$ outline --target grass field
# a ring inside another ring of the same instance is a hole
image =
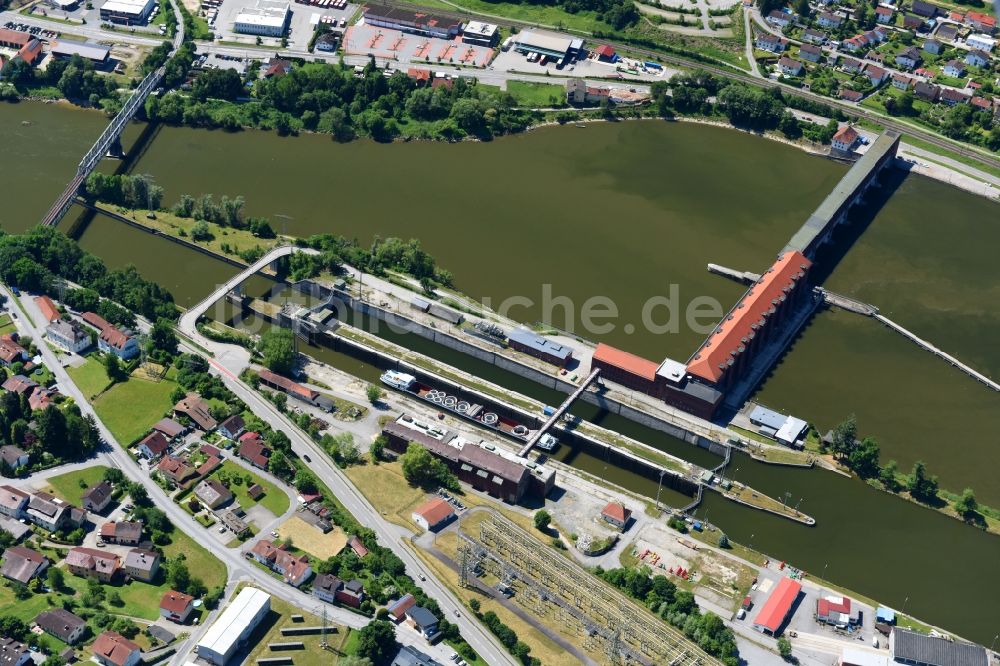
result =
[[[410,517],[412,510],[428,499],[428,495],[422,489],[410,486],[403,476],[400,463],[382,463],[378,465],[356,465],[345,469],[346,473],[351,480],[376,508],[383,512],[389,521],[413,529],[419,529]]]
[[[79,505],[81,496],[85,490],[101,481],[105,472],[108,468],[102,465],[97,465],[72,472],[52,477],[47,480],[48,486],[47,490],[58,497],[72,504]]]
[[[173,379],[176,370],[171,369],[161,381],[155,382],[133,377],[123,383],[117,384],[93,402],[94,407],[101,419],[111,431],[122,446],[127,446],[139,438],[173,406],[169,396],[177,385]]]
[[[88,399],[92,400],[111,383],[103,364],[97,354],[92,354],[87,355],[84,363],[76,367],[67,367],[66,370],[74,382]]]
[[[566,97],[565,88],[561,85],[515,81],[508,81],[507,90],[517,101],[518,105],[532,108],[560,106],[564,105]]]
[[[9,314],[0,315],[0,335],[15,332],[16,328]]]
[[[337,525],[328,534],[323,534],[321,530],[309,524],[297,516],[293,516],[279,526],[276,530],[282,539],[291,538],[294,546],[315,558],[325,560],[339,553],[347,543],[348,537]]]
[[[249,485],[245,481],[238,484],[230,483],[229,488],[241,506],[245,509],[258,503],[276,516],[280,516],[289,509],[290,502],[289,497],[281,488],[229,460],[225,460],[219,469],[231,478],[237,476],[242,479],[248,476],[253,480]],[[247,492],[253,484],[260,484],[266,493],[259,501],[252,499]]]
[[[491,2],[487,0],[452,0],[448,3],[438,1],[433,4],[453,11],[457,6],[488,16],[503,17],[550,27],[587,32],[602,31],[611,31],[611,26],[597,18],[597,14],[592,11],[583,11],[576,13],[570,13],[555,6],[523,4],[507,2]],[[428,6],[427,0],[414,0],[415,4]]]
[[[351,633],[348,628],[328,624],[328,632],[326,636],[327,648],[319,647],[324,637],[317,635],[298,636],[294,638],[282,637],[281,628],[297,626],[320,626],[323,622],[320,617],[297,608],[276,597],[271,597],[270,612],[250,638],[249,643],[256,646],[243,663],[254,664],[258,659],[285,656],[293,658],[295,666],[329,666],[338,662],[338,656],[346,652],[346,644]],[[287,642],[292,641],[300,641],[305,645],[303,650],[273,652],[268,647],[268,643]],[[291,618],[292,614],[303,615],[303,622],[293,622]]]

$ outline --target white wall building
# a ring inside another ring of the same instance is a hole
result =
[[[254,587],[246,587],[236,597],[201,639],[196,648],[198,657],[218,666],[223,666],[235,653],[270,611],[270,595]]]
[[[238,14],[234,22],[233,30],[238,33],[271,37],[282,37],[287,33],[291,15],[289,3],[276,0],[258,0],[254,6],[245,8]]]
[[[102,20],[126,25],[145,24],[157,3],[157,0],[107,0],[100,9],[100,16]]]

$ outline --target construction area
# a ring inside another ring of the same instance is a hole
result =
[[[406,33],[396,30],[359,24],[346,28],[343,43],[344,52],[349,55],[370,55],[377,58],[405,63],[445,64],[462,65],[483,68],[489,63],[495,52],[487,47],[463,43],[459,40],[448,40]]]
[[[460,531],[459,566],[460,583],[464,588],[476,585],[483,579],[492,583],[501,594],[510,597],[539,617],[553,619],[563,626],[564,634],[572,628],[580,639],[581,646],[589,653],[602,653],[610,663],[668,664],[682,666],[719,663],[676,630],[610,586],[591,575],[557,551],[540,546],[538,541],[514,523],[495,512],[490,512],[479,524],[478,536]]]

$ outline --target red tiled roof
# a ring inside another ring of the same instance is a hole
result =
[[[817,609],[817,613],[822,616],[827,616],[831,613],[841,613],[849,615],[851,611],[851,599],[841,595],[838,602],[836,597],[823,597],[818,600]]]
[[[138,645],[115,632],[105,631],[97,637],[92,647],[92,650],[94,654],[118,666],[124,666],[131,654],[141,650]]]
[[[977,23],[984,26],[994,27],[996,24],[996,17],[983,13],[971,11],[966,14],[966,21]]]
[[[92,312],[85,312],[80,315],[83,321],[102,332],[107,328],[111,326],[111,324],[97,314]]]
[[[781,256],[744,295],[737,304],[696,352],[687,368],[688,372],[711,382],[719,381],[736,355],[742,352],[746,340],[756,335],[756,329],[772,314],[776,301],[782,299],[787,291],[794,288],[805,277],[805,273],[811,265],[811,261],[798,251],[788,251]]]
[[[424,518],[431,527],[439,524],[454,514],[454,511],[448,501],[442,498],[435,498],[417,508],[414,513]]]
[[[100,339],[115,348],[120,350],[123,349],[131,338],[132,337],[113,326],[108,326],[101,332]]]
[[[369,551],[357,535],[352,535],[348,541],[348,546],[354,551],[358,558],[363,558],[369,554]]]
[[[155,430],[139,442],[139,446],[145,446],[155,456],[161,455],[169,446],[169,442],[161,431]]]
[[[617,521],[624,523],[628,520],[632,512],[621,504],[614,502],[610,502],[603,508],[602,515]]]
[[[0,28],[0,44],[11,45],[15,46],[19,48],[27,44],[32,38],[30,34],[4,28]]]
[[[784,621],[797,597],[801,589],[801,584],[789,578],[783,578],[764,604],[754,621],[754,625],[775,633]]]
[[[852,144],[857,140],[859,135],[855,129],[849,125],[842,127],[832,138],[832,141],[848,144]]]
[[[268,370],[261,369],[258,374],[261,379],[266,382],[282,389],[289,393],[296,394],[303,397],[308,400],[313,400],[317,394],[313,391],[289,379]]]
[[[609,58],[613,57],[616,51],[609,45],[602,45],[597,47],[595,51],[599,56]]]
[[[47,295],[35,297],[35,302],[48,322],[52,322],[60,318],[60,314],[55,304]]]
[[[239,452],[240,457],[260,467],[265,468],[268,466],[269,456],[264,453],[268,450],[262,439],[258,436],[244,441],[242,437]]]
[[[408,77],[418,82],[425,82],[430,80],[432,75],[431,70],[420,68],[412,67],[407,70]]]
[[[654,362],[603,343],[600,343],[595,350],[592,359],[620,369],[653,382],[659,366]]]
[[[171,590],[164,595],[161,601],[160,608],[170,613],[181,615],[195,599],[191,596],[177,591]]]

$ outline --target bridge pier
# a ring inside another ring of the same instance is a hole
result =
[[[117,159],[121,160],[125,158],[125,153],[122,145],[120,136],[117,136],[110,144],[106,154],[106,158]]]

